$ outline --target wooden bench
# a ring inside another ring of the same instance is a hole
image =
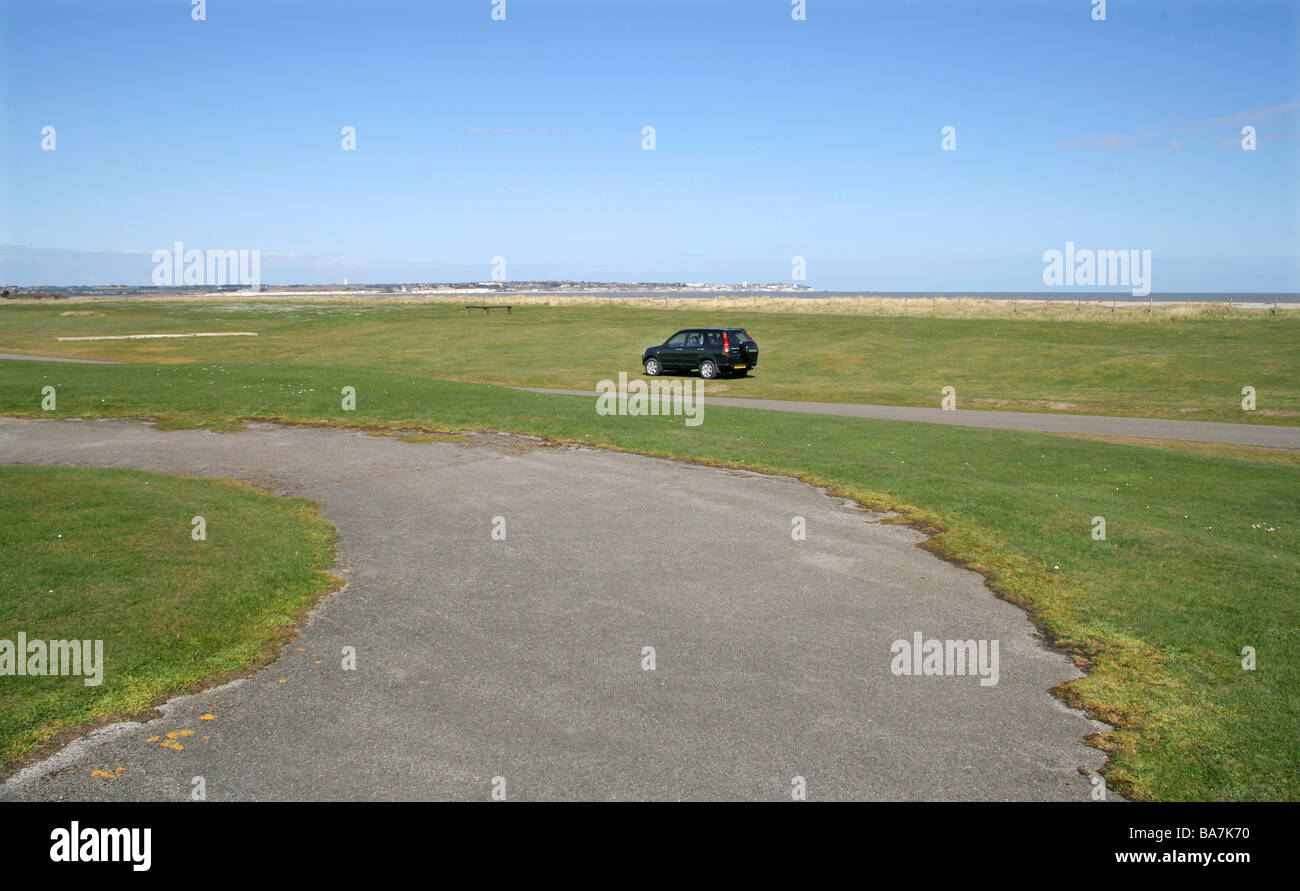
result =
[[[507,310],[507,314],[512,314],[512,305],[499,305],[495,307],[487,305],[466,305],[466,313],[467,317],[470,316],[470,311],[476,309],[482,309],[485,313],[485,315],[490,315],[491,308],[502,308],[502,306]]]

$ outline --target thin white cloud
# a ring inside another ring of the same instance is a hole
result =
[[[1161,141],[1168,135],[1206,128],[1233,126],[1240,124],[1254,124],[1272,117],[1300,110],[1300,99],[1271,106],[1239,112],[1202,121],[1193,124],[1162,128],[1149,128],[1129,133],[1120,133],[1060,141],[1056,142],[1059,148],[1074,150],[1086,148],[1119,149],[1137,145],[1148,147],[1166,148],[1175,151],[1181,150],[1186,143],[1176,137],[1166,142]]]
[[[1300,136],[1300,130],[1258,134],[1256,138],[1256,144],[1263,144],[1295,139]],[[1231,133],[1220,136],[1219,147],[1227,149],[1234,149],[1240,147],[1242,139],[1241,133]]]
[[[1268,107],[1247,111],[1212,119],[1199,126],[1223,126],[1241,124],[1252,124],[1276,115],[1300,110],[1300,99]]]

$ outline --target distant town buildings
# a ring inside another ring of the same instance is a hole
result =
[[[612,296],[702,296],[771,293],[813,293],[814,289],[804,285],[788,283],[764,283],[716,284],[697,282],[589,282],[565,280],[492,281],[474,282],[379,283],[351,285],[350,278],[344,277],[341,284],[301,284],[262,286],[265,295],[326,295],[346,291],[351,296],[394,294],[445,294],[494,292],[500,294],[591,294]],[[242,292],[242,286],[232,284],[211,286],[94,286],[36,287],[24,289],[30,295],[111,297],[150,296],[200,296]]]

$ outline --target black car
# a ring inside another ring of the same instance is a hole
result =
[[[701,328],[679,330],[662,344],[647,348],[643,353],[642,360],[646,375],[655,376],[665,372],[685,372],[698,371],[702,378],[712,379],[722,375],[745,376],[758,362],[759,347],[746,330],[738,328]]]

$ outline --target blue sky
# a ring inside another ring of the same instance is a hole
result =
[[[807,0],[807,21],[792,21],[790,0],[506,0],[506,21],[492,21],[492,0],[208,0],[205,21],[192,21],[190,0],[2,1],[0,27],[0,281],[11,284],[148,283],[155,248],[259,249],[264,282],[488,280],[493,256],[504,256],[509,279],[790,281],[792,256],[806,258],[808,285],[832,290],[1042,290],[1043,253],[1073,240],[1080,248],[1151,250],[1155,291],[1300,290],[1300,3],[1109,0],[1104,23],[1091,19],[1092,1]],[[1244,124],[1257,127],[1257,151],[1239,148]],[[357,151],[342,151],[340,130],[356,127]],[[956,127],[956,152],[940,150],[944,126]],[[656,150],[642,150],[642,127],[656,127]],[[40,148],[46,125],[56,127],[56,150]]]

